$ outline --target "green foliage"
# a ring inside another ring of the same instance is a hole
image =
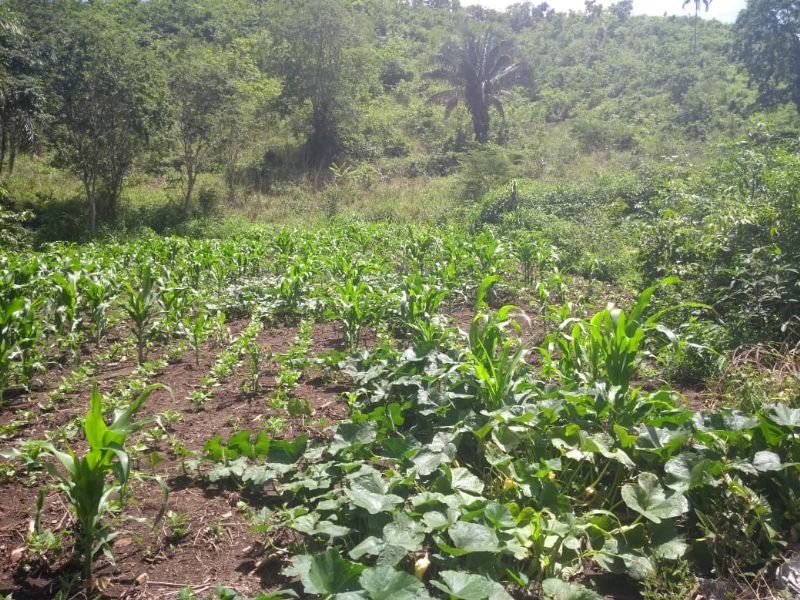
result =
[[[800,77],[797,72],[800,65],[800,49],[797,45],[797,37],[800,32],[800,10],[796,4],[788,0],[749,0],[746,7],[739,15],[736,22],[737,50],[740,59],[748,68],[751,78],[757,85],[762,98],[767,104],[785,101],[792,101],[800,112]]]
[[[125,303],[123,307],[131,322],[130,327],[136,339],[138,361],[140,365],[144,363],[147,344],[152,327],[152,322],[159,312],[161,292],[157,280],[153,275],[150,266],[143,268],[137,288],[130,283],[125,283]]]
[[[684,600],[690,598],[697,585],[691,571],[690,563],[685,560],[670,561],[661,560],[656,562],[654,572],[643,581],[642,597],[646,600],[667,600],[671,599]]]
[[[653,208],[654,213],[643,240],[642,269],[647,279],[674,272],[685,281],[684,295],[710,304],[729,327],[735,345],[763,340],[793,339],[798,315],[798,235],[797,213],[792,200],[800,186],[797,176],[798,156],[790,145],[774,144],[767,135],[760,144],[758,137],[733,147],[725,162],[683,185],[677,183]]]
[[[367,44],[367,27],[361,16],[348,3],[340,1],[305,0],[301,2],[282,2],[275,6],[273,54],[270,58],[276,71],[285,79],[285,98],[290,102],[300,104],[309,101],[311,110],[306,152],[308,164],[313,168],[327,167],[341,153],[343,121],[353,105],[353,100],[371,83],[374,73],[371,53]]]
[[[468,361],[464,367],[471,370],[477,384],[476,398],[481,406],[489,410],[496,410],[507,404],[515,404],[522,399],[517,390],[524,380],[521,375],[525,353],[524,345],[518,340],[505,339],[504,330],[511,328],[519,330],[520,326],[511,316],[514,306],[504,306],[495,314],[478,313],[473,319],[468,338]]]
[[[83,555],[83,569],[82,574],[87,586],[91,586],[93,567],[95,557],[100,550],[111,559],[111,542],[117,534],[103,523],[103,516],[112,508],[113,496],[124,489],[130,477],[130,459],[125,447],[126,439],[145,425],[146,421],[133,422],[134,418],[153,391],[166,388],[158,385],[147,387],[128,407],[116,413],[110,426],[105,423],[102,412],[102,398],[95,384],[85,419],[84,428],[89,450],[81,457],[71,447],[64,453],[48,443],[43,449],[57,458],[63,468],[63,472],[50,465],[50,473],[59,481],[58,486],[65,495],[77,518],[79,546]]]
[[[561,325],[562,331],[550,335],[547,349],[542,349],[545,365],[558,376],[565,387],[607,385],[610,393],[623,396],[629,392],[630,385],[642,356],[645,337],[648,331],[659,330],[674,339],[674,334],[659,323],[664,313],[660,312],[645,320],[643,316],[649,305],[653,294],[660,285],[676,283],[678,279],[666,279],[661,284],[649,288],[640,293],[635,303],[628,313],[612,305],[597,313],[587,322],[577,319],[566,319]]]
[[[51,91],[56,108],[52,125],[52,139],[59,164],[70,169],[82,182],[89,209],[89,229],[95,233],[98,209],[112,224],[116,219],[119,198],[124,180],[137,160],[156,136],[164,130],[166,122],[165,88],[163,74],[151,53],[135,43],[132,33],[119,25],[107,11],[92,10],[91,5],[74,11],[77,17],[66,21],[58,32],[51,32],[47,42],[53,57]]]
[[[3,303],[9,382],[22,381],[20,334],[31,320],[40,352],[53,353],[71,333],[79,340],[94,338],[93,307],[134,334],[115,350],[94,357],[63,381],[69,391],[141,339],[181,347],[201,312],[245,319],[228,337],[221,319],[197,329],[216,332],[221,349],[208,374],[197,375],[196,402],[202,405],[221,382],[242,375],[255,389],[265,369],[260,333],[267,327],[288,331],[281,319],[303,317],[286,351],[275,356],[275,390],[268,407],[289,413],[263,419],[258,430],[242,428],[236,414],[225,424],[230,433],[213,436],[194,460],[182,461],[185,471],[213,484],[243,487],[242,502],[270,493],[267,505],[242,510],[269,549],[285,538],[287,576],[298,577],[303,593],[374,598],[449,595],[465,598],[503,598],[534,594],[558,598],[594,598],[595,591],[569,582],[587,563],[659,587],[648,579],[688,560],[695,571],[754,577],[781,554],[799,520],[800,411],[789,391],[736,407],[690,411],[679,392],[661,382],[656,357],[680,365],[681,355],[663,359],[664,337],[675,353],[711,343],[715,331],[697,324],[708,309],[687,300],[687,285],[651,286],[635,297],[613,286],[585,291],[593,283],[561,272],[551,241],[535,232],[378,225],[341,220],[317,230],[281,230],[221,241],[150,237],[136,242],[52,246],[45,252],[12,253],[2,258],[0,297]],[[85,422],[88,451],[70,453],[28,443],[2,455],[19,460],[3,476],[35,475],[40,453],[49,451],[65,463],[57,481],[77,504],[82,528],[95,524],[90,559],[112,532],[103,515],[128,478],[130,434],[142,427],[123,414],[140,410],[147,379],[163,372],[166,361],[141,364],[111,396],[122,411],[112,426],[105,425],[97,393]],[[321,423],[288,421],[309,417],[311,404],[297,393],[301,384],[318,376],[345,386],[349,414],[320,436]],[[317,320],[338,321],[349,350],[312,355]],[[164,410],[144,439],[161,446],[180,414]],[[771,367],[792,377],[791,346],[774,347]],[[793,174],[775,166],[764,189],[793,190]],[[52,299],[27,311],[26,299],[59,287]],[[656,220],[657,199],[638,209],[641,219]],[[511,294],[527,303],[529,315],[501,302]],[[32,421],[22,415],[2,433],[13,436]],[[367,325],[375,329],[376,343],[358,344]],[[742,372],[725,381],[737,387],[749,361],[737,355]],[[91,481],[92,494],[81,495],[73,481]],[[168,524],[178,539],[183,526],[177,513]],[[95,302],[87,292],[96,281],[104,288]],[[49,435],[60,440],[75,434],[67,428]],[[601,292],[616,303],[593,305]],[[186,455],[178,440],[169,440],[175,454]],[[290,439],[299,424],[309,433]],[[669,317],[686,323],[666,328]],[[753,194],[751,178],[741,194]],[[720,184],[707,177],[711,191]]]
[[[30,211],[23,211],[19,212],[11,210],[0,204],[0,245],[10,250],[20,250],[30,248],[32,239],[32,233],[26,226],[33,218],[33,213]]]
[[[505,88],[510,87],[523,69],[522,63],[513,63],[510,53],[510,43],[505,40],[498,40],[492,29],[487,29],[478,37],[468,30],[464,30],[463,41],[460,45],[447,44],[442,51],[433,56],[439,67],[424,74],[428,77],[442,80],[455,87],[435,94],[428,100],[445,104],[445,119],[460,102],[464,104],[472,117],[473,133],[477,142],[484,143],[488,142],[489,126],[489,109],[494,108],[503,119],[505,114],[499,95]]]

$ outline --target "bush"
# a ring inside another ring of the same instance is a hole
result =
[[[674,183],[664,197],[656,203],[643,239],[642,270],[647,280],[656,280],[668,274],[681,276],[686,282],[686,299],[699,300],[713,306],[733,334],[733,345],[800,338],[800,268],[800,213],[797,209],[797,199],[800,195],[800,147],[796,144],[780,144],[773,147],[767,138],[766,143],[754,141],[736,146],[724,162],[685,183]]]
[[[464,200],[468,202],[475,202],[490,190],[506,183],[511,169],[511,162],[503,149],[495,145],[487,144],[465,154],[461,162],[462,168],[461,176]]]

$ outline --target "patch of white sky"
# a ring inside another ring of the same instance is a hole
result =
[[[691,0],[684,8],[682,0],[633,0],[633,14],[643,14],[659,16],[664,14],[675,15],[694,16],[695,2]],[[745,6],[747,0],[713,0],[706,12],[701,1],[700,17],[714,19],[726,22],[733,22],[738,14]],[[550,0],[546,3],[559,12],[582,11],[586,8],[584,0]],[[461,0],[461,4],[465,6],[477,4],[500,11],[504,11],[506,7],[523,0]],[[601,0],[597,3],[609,7],[615,0]],[[529,0],[534,5],[538,5],[547,0]]]

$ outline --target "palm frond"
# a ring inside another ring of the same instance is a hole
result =
[[[491,78],[490,82],[493,89],[499,89],[506,86],[512,82],[514,78],[522,72],[527,66],[525,63],[515,63],[506,67],[498,74]]]
[[[443,68],[437,68],[422,74],[422,78],[444,81],[457,86],[460,83],[461,79],[459,72],[455,72],[449,69]]]
[[[448,120],[451,115],[453,111],[458,105],[461,99],[460,94],[450,99],[447,103],[445,108],[444,119]]]
[[[436,93],[428,97],[428,102],[434,104],[449,103],[454,99],[452,98],[458,99],[460,95],[459,90],[455,89],[449,89]]]
[[[492,95],[487,95],[487,102],[489,106],[495,108],[502,118],[505,119],[505,114],[503,105],[501,101],[496,96]]]

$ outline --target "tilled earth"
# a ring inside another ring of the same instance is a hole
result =
[[[148,447],[132,466],[143,474],[162,476],[170,491],[166,510],[183,517],[181,536],[175,537],[165,518],[153,529],[151,525],[163,504],[163,494],[153,481],[132,481],[132,497],[126,512],[127,520],[117,519],[114,528],[121,532],[114,542],[115,565],[99,558],[96,573],[98,587],[110,598],[177,598],[182,588],[189,586],[201,595],[209,595],[218,584],[232,588],[245,596],[278,586],[280,560],[271,560],[261,547],[262,537],[253,532],[237,505],[241,494],[230,486],[210,484],[203,478],[186,472],[181,458],[172,451],[170,442],[178,442],[187,450],[200,452],[207,441],[218,434],[226,438],[238,429],[260,430],[270,415],[286,419],[284,429],[272,437],[293,439],[303,432],[312,440],[327,435],[325,427],[347,416],[347,408],[340,396],[346,388],[319,375],[302,379],[295,395],[308,400],[313,410],[312,417],[295,419],[268,407],[268,399],[274,388],[275,364],[268,365],[260,379],[262,388],[257,394],[242,392],[242,382],[248,377],[246,366],[214,390],[213,397],[199,410],[188,399],[224,348],[207,345],[201,350],[199,365],[192,350],[147,382],[168,385],[174,397],[163,391],[154,392],[140,413],[139,418],[174,410],[182,416],[180,421],[164,425],[168,434],[157,443],[140,432],[131,441],[143,441]],[[26,537],[34,519],[39,488],[55,481],[40,470],[0,479],[0,594],[13,594],[14,600],[55,597],[62,583],[78,570],[67,562],[72,552],[71,516],[58,490],[47,486],[41,527],[62,534],[62,551],[39,558],[26,548]],[[25,440],[44,439],[44,433],[64,425],[86,412],[91,384],[87,384],[47,413],[39,408],[69,369],[48,371],[36,392],[12,396],[0,409],[0,425],[7,424],[26,411],[33,412],[30,424],[15,431],[12,438],[0,441],[0,449],[13,447]],[[96,376],[99,388],[107,393],[124,384],[135,368],[134,350],[127,357],[106,366]],[[265,329],[258,337],[258,345],[277,354],[286,351],[298,333],[295,327]],[[339,347],[339,337],[332,324],[315,325],[311,356]],[[270,503],[269,485],[247,497],[247,503],[254,508]],[[238,333],[246,322],[231,323],[231,332]],[[166,348],[152,350],[148,359],[158,358]]]

